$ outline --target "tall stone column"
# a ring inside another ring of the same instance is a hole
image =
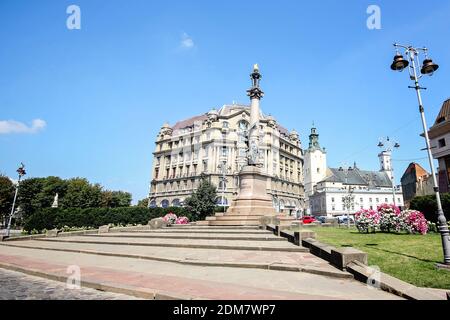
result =
[[[264,96],[264,92],[260,88],[260,81],[262,77],[259,71],[259,68],[257,64],[254,64],[253,72],[250,76],[252,80],[252,88],[246,91],[251,100],[250,113],[249,143],[249,148],[247,157],[248,159],[248,164],[252,166],[260,166],[259,156],[260,150],[259,132],[260,112],[260,99]]]

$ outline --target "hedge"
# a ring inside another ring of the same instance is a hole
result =
[[[178,216],[187,216],[191,222],[194,217],[185,209],[180,207],[158,208],[124,207],[122,208],[86,208],[88,209],[72,208],[63,209],[57,208],[46,208],[38,211],[30,216],[25,220],[24,229],[29,233],[33,230],[41,232],[45,229],[61,229],[66,226],[73,228],[97,228],[103,225],[113,224],[116,225],[128,225],[147,224],[150,219],[161,217],[170,212],[174,213]]]
[[[427,220],[432,222],[437,223],[437,205],[435,195],[428,195],[426,196],[422,196],[416,197],[412,199],[410,205],[410,209],[415,210],[422,212]],[[450,214],[450,193],[441,194],[441,201],[443,209],[445,215],[447,220],[449,220]]]

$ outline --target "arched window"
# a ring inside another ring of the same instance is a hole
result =
[[[280,200],[280,210],[283,210],[285,207],[285,201],[284,200]]]
[[[156,205],[156,201],[154,200],[152,200],[149,205],[150,208],[154,208],[158,205]]]
[[[174,199],[172,202],[172,206],[175,207],[180,207],[180,201],[177,197],[177,199]]]
[[[165,208],[169,207],[169,201],[167,199],[163,199],[165,200],[162,200],[161,205],[161,207]]]
[[[216,205],[223,206],[228,206],[228,201],[226,197],[217,197],[216,200]]]

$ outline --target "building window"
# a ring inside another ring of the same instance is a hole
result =
[[[228,150],[226,146],[223,146],[222,149],[222,156],[227,156],[228,154]]]
[[[229,128],[229,123],[226,121],[225,120],[222,124],[222,127],[225,128]]]
[[[446,146],[446,142],[444,137],[443,139],[438,140],[438,144],[439,148],[442,148]]]
[[[169,201],[165,199],[165,201],[164,199],[161,203],[161,205],[163,208],[167,208],[169,205]]]
[[[388,203],[388,198],[385,198],[385,203]]]
[[[331,199],[332,203],[336,202],[335,201],[335,198],[333,196]]]
[[[226,190],[226,184],[222,179],[219,183],[218,191],[219,190]]]
[[[379,203],[379,198],[376,198],[376,203]]]

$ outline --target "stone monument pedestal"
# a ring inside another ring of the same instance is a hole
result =
[[[276,212],[273,206],[271,197],[266,193],[268,176],[262,173],[261,169],[255,166],[245,166],[241,171],[239,175],[240,181],[240,192],[238,196],[232,203],[226,213],[218,213],[214,216],[206,218],[205,222],[196,223],[199,225],[224,226],[257,226],[261,224],[261,217],[270,218],[271,221],[276,221],[281,225],[289,225],[294,218]]]
[[[259,216],[278,215],[272,204],[272,198],[266,193],[267,183],[267,176],[261,173],[261,169],[255,166],[245,166],[241,171],[239,175],[240,183],[240,192],[237,198],[232,203],[227,212],[227,215],[254,215]]]

